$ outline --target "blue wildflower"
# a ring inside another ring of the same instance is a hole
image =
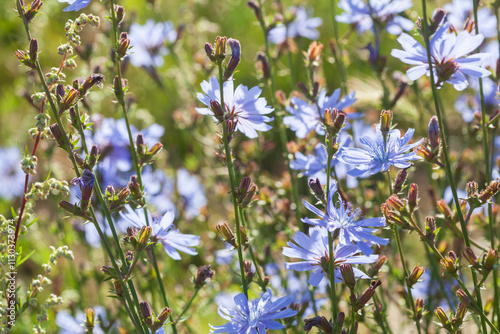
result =
[[[179,195],[181,195],[184,200],[184,213],[188,218],[192,218],[200,214],[201,209],[206,206],[207,202],[204,192],[204,187],[195,176],[190,175],[190,173],[186,169],[182,168],[177,171],[177,188]]]
[[[318,134],[323,135],[326,133],[321,123],[324,117],[324,113],[325,109],[334,108],[341,111],[353,104],[357,100],[355,97],[355,91],[340,99],[341,90],[337,89],[329,96],[326,95],[326,90],[322,89],[318,96],[317,104],[311,104],[297,97],[292,97],[290,105],[286,110],[292,115],[283,117],[283,123],[289,126],[291,130],[295,132],[298,138],[303,138],[311,131],[315,129]],[[347,119],[352,119],[360,117],[359,113],[346,113]]]
[[[218,312],[221,317],[229,321],[227,324],[220,326],[211,326],[211,333],[222,333],[237,334],[244,333],[249,334],[266,333],[266,329],[277,330],[284,328],[286,326],[274,320],[292,317],[298,313],[288,307],[292,301],[291,296],[283,297],[273,302],[271,301],[272,295],[271,290],[269,289],[262,294],[260,300],[259,298],[249,301],[243,293],[239,294],[234,297],[234,301],[236,305],[237,309],[229,309],[220,304]]]
[[[468,0],[452,0],[452,2],[444,5],[443,8],[447,13],[446,17],[446,21],[453,25],[455,29],[459,30],[463,29],[468,19],[469,20],[474,20],[473,7],[474,9],[473,2]],[[478,9],[479,33],[483,35],[487,38],[495,37],[497,34],[497,21],[495,16],[489,8],[486,6]]]
[[[223,85],[225,102],[227,117],[237,121],[236,130],[241,132],[249,138],[257,138],[257,131],[269,131],[272,127],[266,123],[270,122],[274,119],[263,115],[271,113],[274,109],[267,106],[267,102],[265,98],[259,97],[262,91],[259,87],[254,87],[249,90],[246,86],[240,85],[234,90],[233,80],[227,80]],[[204,80],[201,84],[201,88],[205,94],[198,93],[196,97],[209,108],[196,108],[197,112],[203,115],[214,115],[210,107],[210,101],[216,101],[220,103],[220,86],[218,80],[213,76],[208,82]],[[217,121],[215,117],[212,118]]]
[[[313,18],[309,18],[306,11],[303,7],[299,7],[293,8],[292,6],[292,10],[295,10],[295,19],[286,26],[281,24],[274,28],[269,31],[268,36],[269,41],[275,44],[280,44],[284,42],[287,38],[296,38],[297,36],[301,36],[307,38],[311,40],[317,40],[319,37],[319,32],[315,29],[322,24],[322,19],[317,17]]]
[[[463,31],[457,35],[453,32],[449,32],[450,27],[450,23],[444,23],[430,39],[430,50],[432,61],[432,68],[436,83],[440,88],[443,82],[450,82],[457,91],[461,91],[469,86],[466,75],[477,78],[489,76],[491,72],[482,67],[484,63],[490,55],[486,53],[478,53],[466,56],[480,46],[484,39],[483,34],[476,35],[472,34],[467,31]],[[391,55],[410,65],[418,65],[409,69],[406,73],[409,79],[414,81],[424,75],[430,76],[430,73],[426,49],[410,35],[403,33],[397,38],[404,50],[393,49]]]
[[[354,244],[358,246],[362,253],[366,255],[370,255],[374,252],[371,248],[372,245],[387,245],[389,240],[372,235],[376,230],[370,227],[380,227],[385,226],[385,219],[381,217],[363,219],[361,209],[355,209],[350,202],[345,202],[340,199],[335,204],[332,198],[336,195],[337,187],[337,183],[333,180],[330,187],[326,213],[323,212],[308,202],[303,200],[304,207],[321,218],[317,219],[303,218],[302,221],[307,224],[325,227],[329,232],[338,233],[339,243],[341,246]]]
[[[411,8],[413,5],[411,0],[369,0],[368,4],[361,0],[341,0],[337,5],[346,12],[336,16],[337,21],[345,23],[354,24],[360,34],[373,29],[374,21],[385,23],[387,31],[394,35],[400,34],[403,30],[407,31],[413,29],[414,25],[412,21],[397,14]]]
[[[304,260],[303,262],[286,262],[285,266],[287,270],[306,271],[310,270],[314,271],[310,276],[308,282],[314,286],[318,286],[325,275],[325,270],[321,265],[330,261],[329,257],[328,229],[321,227],[314,227],[309,230],[310,237],[299,231],[292,237],[293,241],[288,242],[288,247],[283,247],[283,255]],[[356,264],[367,264],[375,262],[379,255],[358,255],[360,251],[357,245],[353,244],[347,245],[342,245],[338,242],[333,251],[334,257],[334,265],[335,279],[336,283],[342,281],[342,276],[340,272],[339,265],[343,263]],[[356,278],[361,278],[368,279],[369,277],[359,269],[353,267],[354,273]]]
[[[148,220],[152,229],[152,239],[162,243],[167,254],[174,260],[180,260],[181,258],[179,251],[192,255],[196,255],[197,253],[192,247],[199,245],[199,236],[188,234],[183,234],[179,232],[179,229],[175,229],[173,222],[175,216],[172,211],[167,212],[164,216],[159,219],[155,216],[154,220],[148,210]],[[139,229],[147,225],[143,209],[141,208],[134,211],[128,204],[125,208],[128,212],[120,212],[121,217],[125,219],[129,224]]]
[[[78,11],[86,7],[91,1],[92,0],[57,0],[62,3],[67,3],[70,5],[64,9],[62,10],[66,12],[69,11]]]
[[[2,158],[0,161],[0,171],[2,186],[0,189],[0,198],[11,200],[15,197],[22,196],[24,193],[24,185],[26,176],[21,167],[22,156],[18,148],[14,147],[8,148],[0,148],[0,155]]]
[[[314,153],[306,156],[300,152],[295,152],[295,160],[290,161],[290,167],[291,169],[300,171],[310,179],[314,179],[318,178],[321,183],[325,185],[327,178],[327,173],[326,175],[328,157],[326,149],[323,144],[320,143],[315,146]],[[331,167],[335,169],[335,174],[338,179],[346,179],[348,188],[352,188],[357,186],[357,182],[356,178],[352,177],[347,174],[349,167],[338,159],[339,154],[335,154],[331,161]],[[343,132],[340,135],[339,148],[350,145],[351,141],[350,136]]]
[[[155,20],[149,20],[143,25],[135,23],[130,26],[130,32],[129,34],[130,44],[133,48],[129,56],[131,63],[136,67],[158,67],[164,64],[163,56],[168,55],[168,49],[165,44],[175,42],[177,38],[177,32],[172,22],[155,23]]]
[[[359,140],[367,149],[343,147],[341,153],[339,160],[349,165],[356,166],[348,172],[349,176],[364,177],[389,170],[391,165],[400,168],[407,168],[411,166],[410,161],[418,160],[419,156],[411,150],[419,145],[423,140],[408,145],[414,133],[414,129],[409,129],[402,138],[399,129],[391,130],[388,134],[387,143],[385,143],[381,130],[377,128],[377,134],[375,139],[368,137],[364,137]]]

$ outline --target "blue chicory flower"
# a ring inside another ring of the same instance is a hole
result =
[[[450,27],[450,23],[444,23],[430,39],[430,50],[432,61],[432,68],[436,83],[440,88],[443,82],[450,82],[457,91],[461,91],[469,86],[466,75],[477,78],[483,78],[489,76],[491,72],[482,67],[490,55],[486,53],[478,53],[466,56],[480,46],[484,39],[483,34],[475,35],[466,31],[462,31],[458,35],[449,31]],[[399,59],[403,62],[415,66],[409,69],[406,73],[409,79],[414,81],[424,75],[430,76],[430,73],[426,49],[410,35],[403,33],[397,38],[404,50],[393,49],[391,55]]]
[[[177,32],[173,23],[169,21],[157,23],[153,20],[149,20],[143,25],[133,23],[130,27],[129,39],[132,50],[129,56],[131,63],[136,67],[157,67],[162,66],[164,62],[163,57],[168,54],[168,48],[166,47],[166,43],[172,43],[176,41],[177,37]]]
[[[314,286],[318,286],[325,275],[325,271],[322,266],[322,258],[326,258],[327,262],[332,260],[328,258],[329,251],[328,234],[328,229],[321,227],[314,227],[309,230],[310,236],[299,231],[292,237],[293,241],[288,242],[288,247],[283,247],[283,255],[304,260],[303,262],[289,262],[285,263],[286,270],[307,271],[314,271],[310,276],[308,282]],[[342,282],[342,276],[338,266],[343,263],[356,264],[367,264],[375,262],[379,255],[357,255],[361,252],[356,244],[344,245],[337,243],[333,251],[334,256],[334,260],[335,283]],[[361,278],[368,279],[369,277],[359,269],[353,267],[354,273],[356,278]]]
[[[328,158],[326,149],[323,144],[320,143],[315,146],[314,153],[306,156],[300,152],[295,152],[295,160],[290,161],[290,167],[291,169],[300,171],[310,179],[314,179],[318,178],[322,184],[326,184],[327,176],[326,169],[327,171],[327,160]],[[356,187],[358,183],[356,178],[352,177],[347,174],[349,167],[338,159],[339,154],[335,154],[331,161],[331,167],[335,169],[335,174],[338,179],[346,179],[347,185],[350,189]],[[352,142],[351,137],[344,132],[340,133],[339,149],[345,146],[349,146]]]
[[[192,175],[184,168],[180,168],[177,172],[177,188],[179,195],[181,195],[184,201],[184,213],[188,218],[192,218],[200,214],[201,209],[206,206],[207,202],[205,195],[203,186],[196,177]]]
[[[229,309],[220,304],[218,312],[221,317],[229,321],[229,322],[221,326],[211,326],[211,333],[218,333],[239,334],[243,333],[248,334],[266,333],[266,329],[277,330],[284,328],[286,326],[275,320],[292,317],[298,313],[294,310],[288,308],[293,299],[289,296],[281,298],[272,302],[272,293],[270,289],[262,294],[260,298],[249,301],[243,292],[234,297],[234,301],[236,305],[236,309]]]
[[[360,34],[373,29],[373,21],[382,22],[386,24],[386,28],[388,32],[394,35],[400,34],[403,30],[407,31],[413,29],[414,23],[410,20],[399,15],[397,15],[410,8],[414,5],[411,0],[371,0],[367,3],[361,0],[341,0],[337,5],[346,12],[336,16],[337,21],[345,23],[354,24]]]
[[[91,1],[92,0],[57,0],[62,3],[67,3],[70,5],[64,9],[62,10],[66,12],[71,11],[78,11],[86,7]]]
[[[0,189],[0,198],[3,198],[7,200],[11,200],[16,197],[22,196],[24,193],[24,185],[26,176],[21,167],[21,163],[22,157],[19,149],[15,147],[8,148],[0,148],[0,155],[2,158],[0,161],[0,171],[2,186]]]
[[[361,209],[355,209],[350,202],[345,202],[340,198],[335,204],[333,199],[337,191],[337,183],[332,179],[327,203],[326,214],[305,200],[303,200],[304,206],[310,211],[317,215],[319,219],[302,218],[302,221],[307,224],[325,227],[329,231],[333,233],[338,232],[339,244],[341,246],[357,245],[364,255],[369,255],[373,254],[372,245],[387,245],[390,240],[373,235],[376,230],[371,227],[381,227],[385,226],[385,221],[384,217],[370,218],[363,219]]]
[[[153,218],[148,210],[148,220],[152,229],[152,239],[162,243],[167,254],[174,260],[180,260],[181,258],[179,251],[192,255],[197,255],[197,252],[192,247],[199,245],[200,236],[179,233],[179,229],[175,229],[173,223],[175,215],[172,211],[167,212],[164,216],[158,219],[157,217]],[[128,205],[124,206],[127,212],[120,212],[121,217],[125,219],[129,224],[139,229],[147,225],[143,209],[141,208],[134,210]]]
[[[226,116],[237,121],[236,130],[241,132],[249,138],[257,138],[257,131],[269,131],[272,127],[266,123],[270,122],[274,119],[265,115],[271,113],[274,109],[267,106],[266,98],[260,97],[262,91],[259,87],[254,87],[249,90],[246,86],[240,85],[234,90],[233,80],[231,79],[223,83]],[[201,84],[201,88],[205,94],[197,93],[199,101],[207,106],[207,108],[196,108],[197,112],[203,115],[214,115],[210,107],[210,101],[216,101],[220,103],[220,86],[218,80],[213,76],[208,82],[204,80]],[[215,117],[212,118],[217,121]]]
[[[421,159],[416,153],[411,150],[419,145],[423,141],[421,140],[412,144],[408,144],[413,136],[415,129],[409,129],[402,138],[398,129],[389,131],[387,138],[387,143],[385,143],[383,135],[378,127],[375,139],[370,137],[364,137],[359,140],[367,149],[354,148],[346,147],[342,148],[339,160],[349,165],[355,166],[355,168],[348,171],[348,175],[359,177],[365,177],[389,170],[391,165],[400,168],[407,168],[411,166],[410,161]]]
[[[473,2],[468,0],[452,0],[452,2],[444,5],[443,8],[446,13],[446,21],[453,25],[455,29],[462,30],[467,20],[474,20],[473,7],[474,9]],[[479,33],[483,35],[487,38],[495,37],[497,34],[497,21],[495,16],[487,6],[478,9]]]
[[[318,134],[323,135],[326,133],[321,123],[324,117],[324,111],[329,108],[341,111],[350,106],[357,100],[355,97],[355,92],[352,92],[340,100],[341,90],[337,89],[329,96],[326,95],[326,90],[322,89],[318,96],[317,104],[311,104],[297,97],[292,97],[290,105],[286,110],[292,115],[283,117],[283,123],[289,126],[291,130],[295,132],[298,138],[303,138],[311,131],[315,129]],[[346,113],[347,119],[352,119],[359,118],[359,113]]]
[[[282,24],[274,28],[269,31],[268,36],[269,41],[275,44],[280,44],[284,42],[287,38],[296,38],[297,36],[301,36],[307,38],[311,40],[317,40],[319,37],[319,32],[315,29],[322,24],[322,19],[317,17],[313,18],[309,18],[306,10],[302,7],[292,8],[295,12],[295,19],[286,26]]]

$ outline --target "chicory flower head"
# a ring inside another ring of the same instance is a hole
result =
[[[432,64],[429,66],[428,62],[427,51],[415,38],[405,33],[401,34],[398,38],[398,42],[400,43],[404,50],[393,49],[391,55],[399,59],[403,62],[415,66],[409,69],[406,73],[409,79],[414,81],[424,75],[430,76],[430,71],[429,67],[431,66],[433,71],[435,82],[440,88],[444,82],[450,82],[457,91],[461,91],[469,86],[466,75],[476,78],[488,77],[491,73],[483,67],[484,62],[489,58],[489,53],[478,53],[466,56],[480,46],[484,39],[484,36],[480,34],[476,35],[464,30],[458,34],[449,31],[450,27],[450,23],[444,23],[430,39],[430,51]]]
[[[199,245],[199,236],[188,234],[183,234],[179,232],[179,229],[175,229],[173,222],[175,216],[172,211],[167,212],[164,216],[159,219],[153,219],[148,210],[148,220],[152,229],[152,239],[162,243],[167,254],[174,260],[180,260],[181,258],[179,251],[192,255],[197,255],[197,252],[192,247]],[[130,225],[139,229],[147,225],[143,209],[141,208],[134,211],[128,204],[125,208],[128,212],[120,212],[121,217],[125,219]]]
[[[329,232],[338,233],[339,243],[340,246],[357,245],[363,254],[370,255],[374,252],[371,246],[375,244],[378,245],[387,245],[389,240],[372,235],[376,230],[371,227],[385,227],[385,219],[381,217],[363,219],[361,209],[355,209],[350,202],[345,202],[340,198],[335,204],[333,199],[336,194],[337,188],[337,183],[333,180],[330,187],[326,213],[323,212],[308,202],[303,200],[304,207],[321,218],[317,219],[303,218],[302,221],[307,224],[325,227]]]
[[[268,34],[268,40],[275,44],[280,44],[284,42],[287,38],[294,38],[298,36],[306,37],[311,40],[317,40],[319,37],[319,32],[315,29],[322,24],[322,19],[317,17],[313,18],[309,18],[306,10],[302,7],[291,8],[295,11],[295,16],[294,20],[287,25],[280,25],[270,30]]]
[[[311,270],[314,271],[310,276],[308,282],[314,286],[318,286],[325,275],[325,270],[321,264],[328,264],[330,260],[329,255],[328,230],[322,227],[314,227],[309,230],[310,236],[299,231],[292,237],[293,241],[288,241],[288,247],[283,247],[283,255],[304,260],[303,262],[289,262],[285,263],[286,270],[307,271]],[[375,262],[379,255],[358,255],[360,251],[358,246],[354,244],[344,245],[337,243],[333,251],[334,259],[334,270],[336,283],[341,282],[342,278],[339,266],[344,263],[355,264],[367,264]],[[354,273],[356,278],[361,278],[368,279],[369,277],[359,269],[353,267]]]
[[[0,198],[10,200],[18,196],[22,196],[24,192],[24,184],[26,175],[21,168],[21,163],[22,157],[19,149],[15,147],[8,148],[0,148],[0,155],[2,158],[0,161],[0,171],[2,186],[0,189]]]
[[[311,104],[297,97],[292,97],[291,104],[286,110],[292,115],[283,117],[283,123],[289,126],[291,130],[295,131],[297,138],[304,138],[314,128],[319,135],[325,135],[325,130],[321,123],[324,116],[325,109],[336,109],[340,111],[352,105],[357,100],[355,97],[355,91],[340,99],[341,90],[337,89],[329,96],[326,95],[326,90],[322,89],[318,96],[317,104]],[[347,119],[359,118],[359,113],[346,113]]]
[[[266,123],[270,122],[275,118],[264,116],[271,113],[274,109],[267,106],[266,98],[260,97],[262,91],[259,87],[254,87],[249,90],[246,86],[240,85],[234,90],[233,80],[231,79],[223,83],[225,109],[226,117],[236,121],[236,130],[241,132],[249,138],[257,138],[257,131],[269,131],[272,127]],[[214,116],[214,112],[210,108],[210,101],[217,101],[220,105],[220,86],[218,80],[213,76],[208,82],[204,80],[201,84],[201,88],[205,94],[199,93],[197,95],[199,101],[206,105],[206,108],[196,108],[197,112],[203,115],[209,115]],[[217,121],[215,117],[212,118]]]
[[[382,22],[386,24],[386,28],[389,33],[395,35],[400,34],[403,30],[407,31],[413,29],[414,23],[408,19],[398,15],[404,11],[411,8],[413,5],[411,0],[369,0],[367,4],[362,0],[341,0],[337,5],[346,12],[336,16],[337,21],[351,24],[355,24],[357,29],[360,34],[373,29],[374,20],[378,22]]]
[[[145,25],[134,23],[130,27],[129,40],[130,38],[130,44],[133,48],[129,56],[132,64],[136,67],[158,67],[164,64],[163,56],[168,55],[168,48],[166,47],[166,43],[172,43],[176,41],[177,37],[177,32],[172,21],[156,23],[152,20],[148,20]]]
[[[367,149],[354,148],[346,147],[342,148],[339,160],[349,165],[356,166],[348,172],[349,175],[357,177],[365,177],[389,170],[391,165],[400,168],[407,168],[411,166],[410,161],[418,160],[419,156],[411,150],[419,145],[423,141],[421,140],[412,144],[408,144],[413,136],[415,129],[409,129],[402,138],[400,132],[396,129],[389,131],[386,143],[380,129],[376,128],[376,138],[366,137],[361,138],[360,141]]]
[[[92,0],[57,0],[62,3],[67,3],[70,5],[64,9],[62,10],[66,12],[69,11],[78,11],[86,7],[91,1]]]
[[[452,2],[444,5],[443,8],[446,12],[446,21],[453,25],[455,29],[460,30],[464,28],[464,26],[468,19],[474,20],[473,7],[473,1],[465,0],[452,0]],[[495,37],[497,34],[497,21],[495,16],[489,8],[486,6],[478,9],[478,23],[479,33],[483,34],[487,38]]]
[[[298,313],[288,307],[293,300],[290,296],[283,297],[271,302],[272,293],[269,289],[262,294],[260,300],[259,298],[249,301],[243,292],[234,297],[234,301],[236,305],[236,309],[230,309],[225,307],[220,303],[218,312],[221,317],[229,321],[227,324],[220,326],[212,326],[210,333],[249,334],[266,333],[266,329],[277,330],[284,328],[286,326],[275,320],[292,317]]]

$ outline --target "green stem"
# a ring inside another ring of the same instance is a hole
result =
[[[200,289],[201,288],[197,288],[187,304],[186,305],[180,314],[176,319],[174,322],[174,324],[177,324],[181,318],[190,307],[193,301],[197,295]]]
[[[142,191],[145,189],[142,181],[141,169],[137,155],[137,152],[135,147],[125,102],[122,93],[118,98],[122,113],[125,120],[133,163],[139,185]],[[162,297],[166,307],[170,307],[168,301],[163,281],[158,266],[154,247],[151,245],[151,252],[153,265]],[[111,10],[110,8],[113,28],[113,43],[116,47],[118,39],[118,36],[116,16],[114,9],[114,0],[110,0]],[[120,61],[116,59],[115,62],[116,71],[118,78],[119,91],[123,92]],[[144,214],[147,226],[150,226],[149,217],[146,206],[143,206]],[[174,333],[177,333],[176,325],[173,322],[172,327]],[[172,314],[168,317],[172,320]]]
[[[330,0],[331,9],[334,35],[336,46],[338,50],[338,54],[335,49],[334,55],[342,80],[342,90],[344,91],[344,95],[348,93],[347,86],[347,77],[345,65],[343,61],[343,49],[339,37],[338,24],[336,20],[336,0]]]
[[[36,66],[36,70],[45,92],[51,108],[52,115],[54,118],[61,131],[65,145],[68,148],[67,153],[75,171],[76,176],[80,178],[80,172],[72,151],[70,143],[56,107],[44,77],[39,61],[35,62]],[[118,265],[101,230],[100,235],[115,270],[119,273],[121,272]],[[95,191],[102,206],[106,209],[105,203],[100,192],[99,184],[96,179],[95,184]],[[124,293],[129,305],[133,305],[129,295],[128,289],[123,280],[120,280]],[[143,333],[144,329],[137,324],[141,324],[134,309],[132,309],[133,311],[134,318],[131,319],[138,330]],[[28,38],[31,40],[31,36],[26,18],[23,16],[22,18]],[[92,206],[90,212],[93,218],[94,224],[99,233],[100,230]],[[17,4],[19,12],[22,13],[22,9],[18,1]],[[114,229],[112,220],[108,219],[110,226]],[[117,242],[117,247],[122,255],[123,254],[118,242]],[[138,303],[135,304],[138,310]]]
[[[338,309],[336,294],[334,263],[334,254],[333,249],[334,247],[333,232],[328,231],[329,258],[330,285],[331,291],[330,296],[331,302],[332,318],[336,317]],[[329,203],[328,203],[330,191],[331,167],[331,162],[333,155],[332,138],[328,138],[328,133],[326,139],[328,153],[327,164],[327,173],[326,196],[327,200],[326,209]]]
[[[260,286],[262,291],[265,292],[266,290],[266,284],[265,284],[255,256],[252,247],[252,245],[249,245],[248,248],[251,258],[256,270],[259,282],[259,286]],[[246,216],[243,208],[240,205],[239,209],[242,221],[243,226],[247,228],[248,230],[248,226],[246,222]]]
[[[432,66],[433,63],[431,58],[429,37],[427,22],[427,14],[426,1],[422,0],[423,14],[423,20],[424,36],[429,66],[431,67],[430,74],[430,81],[437,115],[440,127],[444,131],[440,131],[442,143],[443,153],[445,164],[446,173],[452,192],[456,208],[460,222],[464,240],[467,247],[471,247],[471,244],[463,214],[461,208],[459,198],[458,198],[456,186],[451,169],[447,144],[448,132],[445,126],[443,117],[444,113],[441,108],[437,90],[434,79],[434,72]],[[476,272],[471,268],[472,276],[478,302],[482,312],[482,304],[480,287],[476,284],[478,283]],[[483,317],[481,319],[483,330],[487,327]]]
[[[246,280],[243,262],[243,254],[242,249],[240,224],[238,206],[237,200],[235,195],[236,183],[234,175],[234,169],[232,161],[232,155],[231,150],[229,146],[229,135],[227,132],[226,123],[224,122],[222,123],[223,131],[223,138],[222,138],[225,150],[226,161],[230,182],[233,206],[236,225],[237,246],[239,264],[243,290],[244,294],[248,299],[248,288]],[[218,62],[219,77],[220,89],[220,103],[223,108],[225,108],[223,82],[224,84],[223,73],[223,67],[222,65],[223,59]]]

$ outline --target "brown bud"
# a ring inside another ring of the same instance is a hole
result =
[[[210,265],[205,265],[207,266],[201,266],[198,271],[197,274],[195,281],[195,288],[198,289],[205,285],[207,280],[211,279],[214,275],[216,273],[212,270]]]

